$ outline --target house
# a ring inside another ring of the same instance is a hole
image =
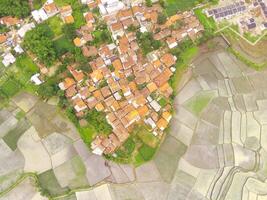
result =
[[[48,19],[49,18],[47,14],[42,7],[41,9],[32,11],[31,13],[34,19],[37,23],[40,23]]]
[[[177,47],[178,45],[176,38],[172,37],[168,37],[166,40],[167,44],[170,49]]]
[[[7,36],[6,34],[0,34],[0,44],[5,43],[6,42],[8,37]]]
[[[31,30],[31,29],[35,28],[35,24],[32,22],[31,23],[23,25],[17,32],[20,37],[23,38],[25,36],[26,32]]]
[[[15,52],[19,54],[22,54],[24,51],[19,44],[17,44],[14,49]]]
[[[59,85],[58,85],[61,90],[65,90],[69,88],[75,84],[77,83],[74,81],[74,79],[68,77],[66,78],[65,78],[63,82],[59,83]]]
[[[79,47],[83,46],[86,42],[83,38],[76,37],[73,41],[75,46]]]
[[[63,18],[64,23],[69,24],[75,23],[74,22],[74,17],[71,15],[67,16]]]
[[[4,54],[2,62],[3,63],[5,67],[7,67],[11,64],[15,63],[16,59],[11,53],[8,53]]]
[[[124,3],[118,0],[101,0],[101,3],[98,4],[99,10],[102,16],[103,15],[107,15],[111,14],[116,13],[120,10],[121,10],[125,7]]]
[[[38,77],[40,77],[40,73],[36,73],[38,74],[35,74],[31,77],[30,81],[31,79],[31,83],[32,81],[35,85],[39,85],[43,83],[43,81]]]
[[[87,12],[83,14],[84,17],[87,23],[95,23],[95,19],[92,12]]]
[[[55,3],[52,1],[48,2],[48,0],[43,7],[43,8],[46,13],[48,17],[51,17],[57,14],[58,13],[58,9]]]
[[[67,5],[60,8],[60,14],[63,19],[64,17],[72,15],[72,7],[69,5]]]
[[[10,16],[5,16],[1,18],[0,19],[0,24],[7,26],[7,27],[16,25],[20,23],[20,20],[18,18]]]

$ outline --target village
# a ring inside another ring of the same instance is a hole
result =
[[[67,66],[68,75],[62,78],[62,82],[57,85],[64,93],[66,98],[73,107],[81,125],[86,125],[85,115],[90,110],[94,109],[99,112],[105,113],[107,122],[112,127],[112,131],[109,135],[99,133],[90,145],[93,153],[100,155],[114,153],[127,139],[137,124],[145,124],[155,137],[161,138],[169,124],[172,117],[172,106],[170,101],[173,91],[169,81],[176,69],[177,57],[169,52],[185,40],[195,40],[200,37],[204,29],[192,11],[181,12],[169,17],[162,16],[163,10],[159,4],[153,4],[151,8],[139,3],[127,5],[118,0],[106,1],[108,0],[96,1],[81,1],[88,6],[89,10],[83,14],[86,23],[77,30],[77,37],[73,39],[73,44],[82,50],[83,56],[89,59],[91,71],[78,69],[78,63],[72,63]],[[26,32],[32,29],[37,25],[56,15],[66,24],[73,24],[72,7],[68,5],[59,8],[53,0],[48,0],[41,9],[32,11],[33,20],[27,23],[12,17],[0,19],[1,24],[19,27],[18,31],[1,35],[1,46],[5,46],[5,51],[2,62],[6,67],[15,62],[16,59],[11,50],[15,46],[14,50],[19,54],[24,51],[20,45]],[[91,44],[94,39],[93,33],[100,21],[106,25],[111,36],[111,42],[97,46]],[[31,80],[37,85],[41,85],[45,79],[40,78],[47,74],[48,68],[39,64],[40,72],[32,76]],[[150,40],[152,46],[148,51],[139,40]],[[92,11],[97,9],[100,15],[98,16]]]

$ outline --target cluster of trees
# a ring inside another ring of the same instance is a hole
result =
[[[153,34],[150,32],[141,33],[139,30],[136,35],[137,35],[137,39],[138,43],[141,48],[144,55],[145,55],[154,50],[156,50],[160,48],[162,44],[161,43],[161,42],[156,40],[153,38]]]
[[[87,119],[88,123],[92,125],[98,133],[102,133],[107,135],[111,133],[112,132],[112,128],[108,123],[106,119],[105,114],[102,112],[98,112],[97,110],[93,109],[88,112],[86,116],[86,121]]]
[[[158,25],[159,24],[163,24],[167,21],[167,17],[166,14],[162,13],[159,13],[157,20]]]
[[[0,17],[7,16],[12,15],[10,16],[15,16],[19,18],[23,18],[28,16],[30,13],[30,9],[29,5],[28,0],[0,0]]]
[[[26,33],[23,44],[24,47],[32,52],[37,56],[40,61],[46,65],[51,66],[55,60],[56,58],[56,52],[54,48],[52,38],[53,40],[53,33],[49,27],[45,24],[40,24],[34,29]]]

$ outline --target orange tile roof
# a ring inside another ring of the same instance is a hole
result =
[[[157,59],[157,60],[153,62],[153,65],[157,68],[161,66],[163,64],[160,62],[161,61]]]
[[[155,84],[159,87],[165,84],[169,79],[172,75],[172,73],[169,68],[166,68],[163,72],[154,79]]]
[[[111,25],[111,30],[113,31],[117,31],[123,29],[123,27],[122,23],[118,22],[114,23]]]
[[[175,58],[172,54],[168,53],[164,55],[163,55],[160,60],[161,60],[161,62],[165,64],[167,67],[171,67],[172,66],[176,63],[176,59]]]
[[[83,80],[84,79],[84,75],[82,71],[75,70],[71,71],[71,72],[76,81],[79,82]]]
[[[4,34],[0,34],[0,43],[3,43],[7,41],[7,36]]]
[[[90,22],[94,23],[95,21],[94,17],[92,12],[87,12],[85,16],[84,15],[86,22]]]
[[[162,113],[162,117],[167,121],[169,122],[172,116],[170,112],[169,112],[166,111]]]
[[[68,24],[74,23],[74,19],[72,15],[68,15],[70,16],[66,16],[64,19],[65,23]]]
[[[68,77],[66,78],[65,79],[63,83],[65,88],[67,89],[76,83],[74,80],[74,79]]]
[[[53,2],[54,3],[45,4],[44,6],[44,10],[49,14],[57,11],[57,7],[55,3]]]
[[[121,59],[117,59],[113,61],[112,64],[115,69],[120,70],[122,69],[122,64],[120,60]]]
[[[98,103],[95,107],[97,111],[103,111],[105,109],[102,103]]]
[[[163,130],[167,128],[168,124],[168,122],[163,118],[159,119],[159,120],[156,124],[159,129],[163,131]]]
[[[72,9],[70,5],[67,5],[60,8],[60,13],[63,14],[67,13],[68,12],[72,12]]]
[[[81,39],[77,37],[73,40],[73,41],[75,45],[75,46],[80,47],[82,44]]]
[[[148,86],[146,86],[151,93],[157,90],[158,89],[157,85],[153,82],[151,82],[146,85]]]
[[[19,23],[19,19],[15,17],[10,16],[7,16],[0,18],[0,22],[1,22],[6,25],[8,26],[12,26],[18,24]]]
[[[149,114],[149,108],[145,105],[140,107],[137,109],[137,110],[140,116],[143,117],[144,117]]]

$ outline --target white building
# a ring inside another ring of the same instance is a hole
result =
[[[16,53],[21,54],[24,52],[24,51],[19,44],[14,48],[14,49]]]
[[[11,53],[8,53],[4,55],[3,58],[2,63],[3,63],[5,67],[7,67],[11,64],[15,63],[16,59]]]
[[[42,7],[41,9],[32,11],[32,13],[31,13],[34,19],[37,23],[40,23],[48,19],[48,16]]]
[[[35,85],[39,85],[43,83],[42,79],[41,81],[39,77],[41,76],[40,75],[39,73],[35,74],[31,77],[30,81],[31,80]]]
[[[99,6],[99,8],[101,15],[106,15],[110,14],[115,13],[124,8],[125,6],[121,1],[117,0],[101,0],[101,4],[97,5]]]
[[[20,37],[23,38],[25,36],[26,32],[34,28],[35,28],[35,24],[32,22],[33,23],[26,24],[21,27],[18,31],[19,32],[17,32]]]

